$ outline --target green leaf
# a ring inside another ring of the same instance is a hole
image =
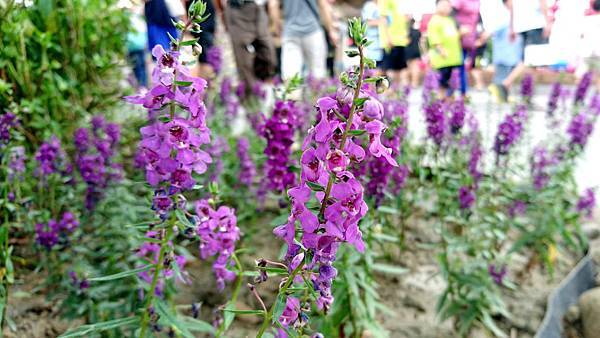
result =
[[[399,275],[404,274],[409,271],[409,269],[397,266],[390,265],[381,263],[374,263],[371,267],[373,270],[384,273],[391,274]]]
[[[135,275],[141,272],[146,271],[153,267],[153,265],[147,265],[142,267],[126,271],[111,275],[91,278],[88,279],[89,282],[98,282],[109,281],[123,278]]]
[[[224,312],[224,329],[227,330],[232,323],[235,318],[235,313],[230,311],[230,310],[234,310],[235,304],[230,301],[227,305]]]
[[[272,323],[274,323],[278,320],[285,309],[286,305],[286,297],[284,294],[280,294],[277,298],[272,318]]]
[[[383,213],[392,214],[397,215],[395,214],[399,214],[399,212],[397,209],[387,206],[379,206],[378,208],[377,206],[377,211]]]
[[[175,210],[175,214],[178,220],[184,225],[189,228],[190,227],[194,227],[194,225],[190,222],[186,216],[182,211],[178,209],[179,210]]]
[[[120,327],[133,325],[134,324],[139,324],[140,318],[136,316],[132,317],[124,318],[91,324],[81,326],[74,329],[70,329],[65,333],[58,337],[60,338],[79,337],[84,336],[89,337],[93,333],[95,333]]]
[[[495,323],[489,314],[490,313],[484,312],[482,318],[482,322],[485,326],[487,328],[497,337],[501,337],[503,338],[508,336],[495,324]]]
[[[185,41],[182,41],[180,44],[180,46],[191,46],[196,44],[198,42],[195,40],[189,40]]]
[[[263,315],[265,311],[261,310],[246,310],[228,309],[227,308],[223,310],[226,312],[229,312],[237,314],[246,315]]]
[[[177,314],[172,312],[167,305],[163,300],[157,299],[155,302],[157,312],[160,316],[159,319],[159,323],[162,323],[163,325],[173,327],[177,334],[178,332],[185,337],[194,338],[194,335],[189,331],[188,327],[178,320]]]
[[[354,104],[359,107],[363,105],[364,105],[364,103],[370,98],[366,97],[359,98],[361,97],[354,99]]]
[[[184,87],[189,86],[194,82],[188,81],[175,81],[174,83],[178,86],[182,86]]]
[[[213,333],[214,331],[214,327],[210,324],[204,321],[190,317],[185,317],[181,318],[184,324],[190,331],[208,333]]]
[[[362,135],[366,133],[366,130],[351,130],[347,133],[350,135],[354,136],[358,136]]]
[[[306,182],[310,189],[314,191],[325,191],[325,188],[319,184],[308,181]]]
[[[356,50],[349,50],[345,51],[346,55],[351,58],[358,56],[359,56],[359,52]]]

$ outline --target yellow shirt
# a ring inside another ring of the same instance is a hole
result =
[[[430,19],[427,30],[427,36],[429,44],[429,56],[432,67],[436,69],[453,66],[460,66],[462,63],[462,51],[459,31],[455,22],[451,17],[445,16],[441,16],[436,14]],[[442,49],[444,54],[441,54],[436,46]]]
[[[409,40],[408,33],[408,24],[407,17],[401,12],[398,4],[399,0],[380,0],[379,4],[381,16],[387,19],[387,28],[383,25],[380,26],[380,34],[383,47],[387,45],[388,37],[389,32],[389,40],[393,46],[400,46],[404,47],[408,45]]]

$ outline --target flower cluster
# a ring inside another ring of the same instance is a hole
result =
[[[408,175],[408,167],[404,165],[396,166],[391,165],[384,157],[370,157],[365,161],[369,174],[369,178],[366,183],[366,193],[375,198],[375,205],[379,205],[384,195],[386,188],[391,192],[398,193],[403,187]],[[408,131],[408,102],[405,100],[387,100],[383,105],[386,120],[393,128],[390,136],[382,138],[382,143],[391,149],[394,156],[399,156],[402,142]],[[358,171],[352,171],[359,178],[362,174]],[[390,186],[390,178],[394,185]]]
[[[212,68],[215,73],[215,74],[219,74],[221,72],[223,61],[222,49],[218,46],[215,45],[208,49],[206,53],[206,61]]]
[[[550,179],[550,175],[549,170],[552,166],[558,163],[558,159],[554,156],[551,156],[546,148],[540,147],[536,147],[533,151],[531,161],[531,169],[533,180],[533,184],[535,189],[539,191],[545,187],[548,183]]]
[[[227,119],[232,120],[237,116],[239,110],[240,104],[237,97],[233,93],[233,86],[231,78],[227,77],[224,77],[220,85],[220,94],[219,92],[221,102],[224,107],[224,114]]]
[[[392,155],[392,150],[382,144],[381,137],[386,128],[385,124],[381,121],[384,115],[383,106],[367,92],[362,90],[359,95],[366,100],[357,110],[352,96],[340,91],[334,96],[326,96],[317,100],[316,108],[320,118],[315,126],[310,128],[302,147],[300,184],[287,191],[292,205],[288,222],[274,229],[275,235],[285,240],[288,246],[287,259],[291,261],[290,269],[295,269],[305,258],[304,253],[295,241],[297,221],[300,225],[302,235],[300,240],[305,249],[311,253],[312,260],[303,268],[318,270],[318,274],[311,276],[313,285],[318,297],[316,302],[318,308],[327,311],[333,301],[331,285],[337,273],[333,265],[339,245],[344,242],[353,245],[361,252],[365,249],[358,223],[369,209],[363,198],[363,188],[357,178],[349,170],[352,162],[358,163],[363,161],[368,154],[355,138],[364,132],[369,136],[368,153],[377,158],[382,157],[394,166],[398,166]],[[318,214],[313,213],[307,205],[312,196],[312,190],[321,207]]]
[[[254,178],[256,175],[256,169],[255,165],[250,156],[249,150],[250,146],[248,139],[243,137],[239,137],[237,144],[237,153],[240,165],[239,170],[239,175],[238,177],[239,183],[249,188],[252,186]]]
[[[552,86],[550,94],[547,108],[547,112],[548,116],[552,116],[556,110],[558,106],[558,100],[560,99],[563,90],[560,82],[555,82]]]
[[[10,135],[11,129],[17,127],[18,121],[16,115],[10,112],[6,112],[5,114],[0,115],[0,146],[7,144],[10,140]]]
[[[175,272],[171,267],[171,262],[174,262],[177,266],[180,273],[178,277],[184,282],[188,282],[186,273],[184,270],[186,260],[184,256],[174,254],[170,257],[164,257],[163,266],[161,273],[163,278],[159,278],[155,288],[153,291],[156,296],[162,296],[163,293],[165,280],[173,277]],[[136,255],[147,260],[149,264],[156,265],[160,257],[161,245],[155,241],[161,241],[161,233],[157,231],[148,231],[145,237],[153,241],[144,242],[138,249]],[[137,274],[144,281],[151,285],[154,273],[154,267]],[[173,246],[170,242],[168,245]]]
[[[119,180],[121,169],[118,164],[113,162],[113,158],[120,138],[120,126],[114,123],[106,123],[105,119],[101,116],[94,116],[91,121],[91,129],[81,128],[75,131],[74,138],[74,143],[77,151],[75,163],[83,180],[87,185],[85,204],[87,209],[92,210],[103,195],[103,191],[111,181]]]
[[[38,175],[43,177],[55,173],[59,172],[62,168],[63,162],[65,157],[60,142],[56,136],[52,136],[50,140],[46,142],[42,143],[38,150],[35,154],[35,158],[38,163],[38,167],[37,171]]]
[[[422,90],[423,108],[435,97],[436,93],[440,86],[439,81],[439,75],[436,71],[431,71],[426,73],[423,81],[423,92]]]
[[[488,267],[488,272],[493,281],[498,285],[502,285],[503,281],[507,274],[507,269],[505,265],[502,265],[499,269],[496,265],[492,264],[491,263]]]
[[[262,132],[262,136],[266,139],[267,143],[264,153],[267,157],[264,170],[267,189],[280,193],[284,191],[294,183],[295,177],[294,173],[289,171],[288,167],[290,162],[291,147],[293,143],[293,138],[295,127],[295,117],[297,109],[293,101],[276,101],[272,115],[265,123]]]
[[[153,50],[153,54],[157,61],[157,65],[152,74],[154,86],[148,93],[126,98],[131,103],[141,104],[150,110],[159,110],[169,103],[173,103],[170,107],[181,106],[189,115],[185,117],[176,116],[174,109],[169,114],[147,126],[141,128],[142,139],[139,145],[145,160],[146,178],[149,184],[156,187],[164,183],[168,186],[164,190],[171,194],[192,188],[196,182],[191,173],[203,174],[207,169],[207,164],[212,162],[210,155],[200,147],[210,142],[210,132],[205,122],[206,108],[201,99],[206,87],[206,80],[190,76],[187,68],[183,67],[178,59],[180,53],[176,51],[165,52],[161,46],[157,45]]]
[[[209,177],[209,181],[214,182],[218,181],[219,178],[223,171],[223,163],[222,158],[223,154],[229,151],[229,146],[226,139],[221,136],[217,136],[207,149],[207,151],[211,158],[215,159],[212,164],[210,173]]]
[[[521,105],[516,108],[515,112],[506,116],[503,122],[501,122],[498,128],[498,131],[495,138],[494,149],[498,157],[502,155],[507,155],[511,147],[517,142],[521,135],[523,130],[523,125],[527,115],[527,108],[523,105]]]
[[[90,287],[89,281],[85,278],[80,278],[78,277],[76,272],[74,271],[69,271],[68,275],[71,280],[72,285],[80,290],[84,290]]]
[[[458,195],[459,205],[461,209],[470,209],[473,205],[475,201],[475,197],[476,198],[474,189],[470,186],[462,186],[459,188]]]
[[[453,68],[452,71],[449,81],[449,86],[453,93],[459,90],[461,85],[460,72],[458,68]]]
[[[438,147],[442,145],[446,135],[447,127],[448,122],[444,111],[444,104],[442,100],[436,100],[428,104],[424,109],[427,128],[427,134]]]
[[[42,223],[37,223],[35,226],[36,238],[36,242],[47,249],[50,250],[56,245],[60,243],[64,244],[68,242],[68,235],[74,231],[80,224],[71,212],[64,212],[59,222],[51,218],[46,224]]]
[[[459,134],[465,122],[466,112],[466,108],[463,99],[457,99],[450,103],[450,108],[449,106],[450,113],[449,124],[451,133],[455,135]]]
[[[590,71],[584,74],[577,87],[575,91],[574,98],[575,105],[576,104],[582,103],[585,99],[587,93],[592,83],[593,77],[593,73]]]
[[[297,298],[292,296],[288,296],[286,300],[285,308],[279,318],[279,323],[286,329],[290,327],[296,329],[302,326],[306,321],[307,317],[302,311],[300,300]],[[286,338],[288,337],[287,333],[283,329],[279,328],[277,334],[277,338]]]
[[[216,210],[211,207],[209,201],[205,200],[200,200],[195,204],[196,216],[196,232],[200,241],[199,247],[201,259],[206,259],[213,256],[218,256],[213,264],[213,271],[215,275],[218,289],[221,290],[225,287],[225,282],[235,279],[236,274],[228,269],[228,266],[232,265],[231,258],[235,250],[236,243],[240,238],[240,231],[237,225],[237,219],[235,214],[235,210],[226,206],[221,206]]]
[[[582,149],[585,148],[590,135],[592,134],[594,127],[594,118],[583,112],[580,112],[572,118],[570,123],[567,128],[567,132],[570,138],[569,140],[569,144],[572,149],[578,147]]]
[[[595,193],[593,189],[587,188],[580,197],[577,203],[576,208],[577,212],[578,212],[586,217],[590,218],[591,217],[596,204]]]
[[[521,84],[520,93],[522,96],[525,102],[529,103],[531,101],[533,94],[533,76],[530,74],[526,74],[523,78]]]

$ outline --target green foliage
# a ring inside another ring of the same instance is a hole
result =
[[[31,146],[36,145],[53,133],[67,140],[77,126],[76,122],[92,113],[108,111],[122,96],[121,85],[125,55],[125,39],[129,24],[126,12],[116,7],[117,0],[39,0],[27,8],[13,0],[0,2],[0,112],[9,109],[18,115],[27,131],[26,135]]]

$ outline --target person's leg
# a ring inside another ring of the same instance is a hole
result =
[[[450,90],[450,86],[449,84],[452,73],[454,68],[457,68],[455,67],[445,67],[438,69],[438,70],[440,81],[440,98],[444,99],[445,98],[449,95],[448,91]]]
[[[297,74],[302,75],[302,69],[304,62],[301,44],[301,38],[295,37],[287,37],[283,36],[281,43],[282,47],[281,64],[281,68],[282,80],[284,81],[288,80]]]
[[[145,64],[145,55],[144,50],[138,50],[136,51],[131,51],[130,54],[131,61],[133,65],[134,74],[139,86],[143,87],[147,87],[147,78]]]
[[[307,36],[302,39],[303,46],[302,47],[304,54],[309,74],[316,78],[324,78],[327,74],[327,44],[323,30],[321,29]]]
[[[420,59],[413,59],[409,61],[408,65],[410,76],[410,84],[413,88],[417,88],[419,86],[420,82],[420,78],[421,70]]]
[[[255,38],[251,28],[253,24],[248,15],[242,8],[236,8],[228,7],[225,13],[226,17],[227,25],[232,44],[234,56],[240,80],[246,83],[247,90],[249,90],[256,80],[253,67],[255,56],[251,48],[252,40]]]
[[[272,40],[272,36],[269,30],[268,23],[269,25],[269,19],[263,6],[250,5],[255,8],[256,12],[255,20],[256,34],[253,44],[256,51],[256,57],[260,63],[255,65],[255,73],[258,78],[264,81],[270,81],[275,74],[276,60],[275,48]],[[256,66],[260,66],[258,70]]]
[[[463,62],[461,66],[459,66],[460,82],[460,90],[463,97],[466,93],[467,87],[467,79],[468,81],[467,74],[467,62],[470,62],[469,57],[469,51],[464,49],[463,50]]]

